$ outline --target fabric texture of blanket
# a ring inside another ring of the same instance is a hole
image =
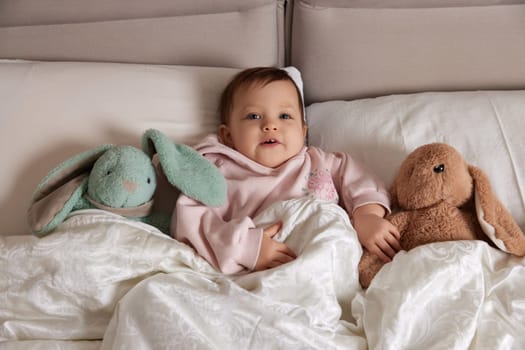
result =
[[[434,243],[397,254],[392,263],[385,265],[365,293],[359,286],[357,267],[362,251],[346,213],[338,205],[309,199],[297,199],[278,203],[264,211],[255,221],[261,225],[282,219],[284,226],[277,239],[285,241],[299,256],[292,262],[270,270],[230,276],[220,274],[190,248],[162,234],[151,226],[97,210],[77,211],[48,237],[12,236],[0,238],[0,275],[0,340],[10,349],[163,349],[167,348],[216,349],[475,349],[525,349],[525,260],[508,255],[477,241]]]

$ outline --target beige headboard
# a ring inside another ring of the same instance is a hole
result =
[[[284,61],[284,0],[220,0],[88,0],[0,0],[0,58],[64,61],[93,61],[225,67],[241,68],[256,65],[282,65]]]
[[[64,61],[96,61],[242,68],[252,66],[293,64],[302,71],[307,103],[337,99],[351,99],[396,93],[488,89],[516,89],[525,87],[525,0],[232,0],[21,0],[1,0],[0,5],[0,58]]]
[[[305,82],[305,97],[308,103],[334,99],[351,99],[407,92],[491,89],[516,89],[525,87],[525,1],[520,0],[295,0],[291,38],[291,63],[302,71]]]

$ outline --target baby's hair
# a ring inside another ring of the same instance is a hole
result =
[[[227,124],[229,116],[233,108],[235,94],[242,88],[247,88],[254,84],[259,84],[263,86],[275,81],[290,81],[295,88],[297,93],[299,106],[303,106],[303,103],[301,93],[293,80],[286,71],[275,67],[254,67],[242,71],[235,75],[233,79],[229,83],[224,90],[221,96],[219,107],[220,124]],[[301,107],[301,116],[304,124],[304,111]]]

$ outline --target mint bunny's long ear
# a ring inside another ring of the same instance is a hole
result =
[[[153,129],[149,129],[144,134],[142,140],[142,150],[151,157],[157,154],[163,172],[170,183],[186,195],[206,205],[216,207],[223,205],[226,200],[226,182],[223,176],[215,166],[191,147],[183,144],[176,144],[164,134],[157,130]]]
[[[33,195],[32,201],[28,210],[28,220],[30,228],[33,234],[37,236],[43,236],[56,228],[69,214],[79,202],[86,190],[89,173],[95,161],[113,145],[103,145],[96,148],[74,156],[63,162],[49,172],[39,184]]]

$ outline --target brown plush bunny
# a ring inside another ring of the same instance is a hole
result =
[[[461,154],[451,146],[443,143],[431,143],[415,149],[402,163],[391,189],[393,206],[399,210],[387,217],[399,230],[401,236],[400,245],[404,251],[427,243],[456,240],[483,240],[500,249],[517,256],[525,256],[525,236],[506,209],[493,193],[488,179],[481,170],[466,163]],[[384,264],[379,258],[365,250],[359,265],[359,276],[362,287],[367,288],[376,274]]]

